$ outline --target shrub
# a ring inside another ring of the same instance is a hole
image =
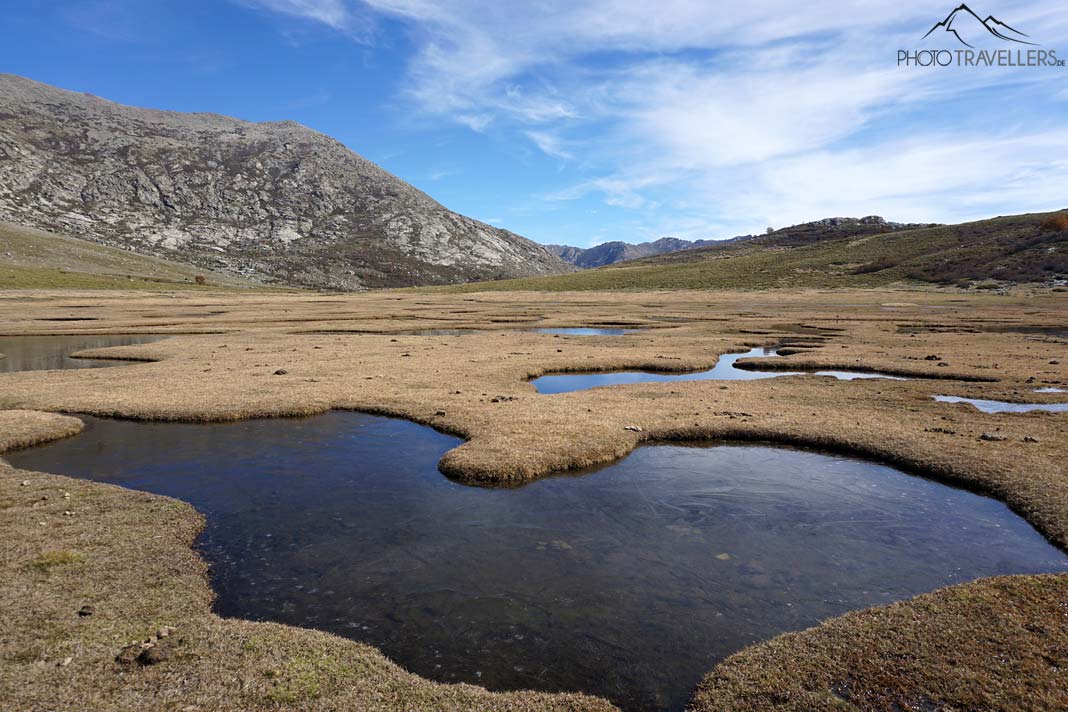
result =
[[[1040,224],[1040,230],[1048,232],[1061,232],[1068,231],[1068,213],[1057,213],[1046,216]]]
[[[852,270],[850,274],[859,275],[868,274],[882,271],[897,266],[897,262],[890,259],[883,259],[860,265]]]
[[[206,278],[202,275],[197,275],[195,278],[195,283],[198,285],[204,285],[206,282]]]

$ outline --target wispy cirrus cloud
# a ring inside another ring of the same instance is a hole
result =
[[[353,17],[346,0],[237,0],[242,4],[251,7],[256,7],[290,16],[324,24],[334,29],[342,30],[347,28]]]
[[[707,225],[710,237],[837,214],[881,213],[897,219],[960,220],[993,212],[1057,207],[1055,185],[1068,183],[1068,166],[1052,157],[1064,153],[1064,72],[1013,69],[920,71],[895,66],[896,49],[921,47],[920,38],[954,3],[860,0],[847,6],[832,0],[814,0],[803,7],[783,0],[726,5],[690,0],[590,0],[583,2],[502,3],[485,0],[318,0],[254,0],[261,6],[342,29],[360,18],[389,18],[408,27],[414,48],[402,94],[419,110],[481,131],[503,132],[570,166],[542,196],[555,204],[598,196],[608,206],[635,214],[638,230]],[[1068,47],[1068,21],[1058,3],[1002,1],[987,10],[1023,26],[1042,45]]]

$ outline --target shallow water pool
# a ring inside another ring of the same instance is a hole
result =
[[[701,371],[677,373],[667,373],[647,371],[617,371],[552,374],[530,380],[540,394],[552,394],[586,390],[601,386],[640,383],[704,380],[755,380],[779,377],[803,375],[802,372],[779,371],[738,368],[735,364],[739,359],[775,357],[777,353],[774,349],[754,348],[747,352],[721,355],[713,368]],[[841,380],[873,379],[908,380],[902,377],[876,372],[862,372],[835,370],[820,370],[812,375],[831,377]]]
[[[937,395],[932,397],[937,401],[947,403],[965,403],[971,405],[985,413],[999,413],[1012,412],[1017,413],[1037,411],[1050,412],[1068,412],[1068,403],[1018,403],[994,400],[965,398],[956,396]]]
[[[603,328],[579,327],[577,328],[541,328],[530,330],[535,333],[558,335],[597,336],[621,336],[644,331],[646,329],[636,328]]]
[[[642,447],[618,463],[579,475],[544,479],[517,489],[483,489],[456,484],[439,474],[435,463],[460,440],[408,422],[349,412],[333,412],[305,419],[259,420],[225,424],[162,424],[88,418],[83,435],[7,456],[17,467],[62,473],[169,495],[189,501],[207,515],[207,527],[197,546],[211,565],[218,614],[320,628],[377,646],[401,666],[434,680],[477,683],[493,689],[579,690],[608,697],[627,710],[681,710],[702,674],[732,652],[785,631],[804,629],[828,617],[982,576],[1068,570],[1068,558],[999,502],[854,459],[768,446],[663,445]]]
[[[0,354],[4,354],[5,358],[0,358],[0,372],[93,368],[127,365],[131,362],[119,360],[70,358],[70,354],[81,350],[157,342],[168,337],[163,335],[98,335],[76,336],[65,335],[57,336],[46,335],[42,336],[0,336]]]

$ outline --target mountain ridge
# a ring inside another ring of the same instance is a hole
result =
[[[870,232],[874,230],[893,230],[932,226],[925,223],[902,223],[888,221],[879,216],[867,216],[862,218],[842,217],[825,218],[792,226],[760,235],[743,235],[722,239],[701,239],[692,241],[671,237],[663,237],[655,241],[639,243],[628,243],[621,241],[613,241],[602,243],[591,248],[581,248],[563,245],[545,245],[548,249],[562,259],[583,269],[590,269],[623,262],[690,250],[714,249],[744,241],[767,239],[770,234],[778,239],[785,235],[796,235],[817,228],[824,228],[825,235],[850,229],[856,232]]]
[[[92,95],[64,90],[11,74],[0,74],[0,219],[265,282],[340,289],[436,284],[560,273],[574,268],[528,239],[448,210],[434,199],[344,146],[337,140],[292,121],[253,123],[209,112],[184,113],[124,106]]]
[[[1061,289],[1068,287],[1068,210],[1056,212],[1005,216],[952,225],[888,223],[881,218],[831,218],[783,228],[767,234],[696,249],[678,251],[559,276],[521,279],[461,287],[458,291],[497,290],[725,289],[861,288],[900,285],[987,289],[1026,283]]]
[[[663,237],[653,241],[638,243],[629,243],[622,241],[609,241],[590,248],[581,248],[567,245],[549,244],[544,247],[565,261],[583,269],[589,269],[670,252],[696,248],[714,244],[714,240],[697,240],[693,241],[670,237]]]

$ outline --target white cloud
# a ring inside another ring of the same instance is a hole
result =
[[[940,222],[988,217],[1000,206],[1010,204],[1019,212],[1059,207],[1065,201],[1063,188],[1068,170],[1068,157],[1068,129],[1023,134],[967,137],[951,134],[933,135],[842,151],[820,151],[776,161],[756,176],[760,192],[740,195],[736,218],[750,211],[764,214],[770,223],[778,225],[792,224],[819,216],[885,213],[900,219]]]
[[[244,4],[324,24],[335,29],[345,29],[348,25],[352,18],[348,5],[345,0],[238,0]]]
[[[539,150],[549,156],[563,160],[569,160],[573,159],[573,155],[564,147],[564,141],[558,136],[547,131],[535,130],[529,130],[524,132],[528,139],[536,145]]]
[[[920,70],[896,67],[896,49],[920,47],[923,32],[952,9],[953,2],[902,3],[889,0],[811,0],[801,10],[796,2],[712,3],[702,0],[542,0],[536,3],[502,3],[497,0],[375,0],[347,4],[341,0],[254,0],[258,5],[342,29],[370,11],[406,22],[416,48],[404,93],[421,111],[449,118],[476,131],[510,131],[571,168],[570,185],[551,190],[543,199],[556,204],[599,194],[607,205],[635,212],[652,231],[673,226],[691,236],[703,224],[722,236],[836,214],[880,213],[895,219],[948,221],[981,216],[992,210],[1055,207],[1064,201],[1056,189],[1068,183],[1068,165],[1049,156],[1063,155],[1067,144],[1057,118],[1020,110],[1038,97],[1065,99],[1064,72]],[[1068,55],[1068,18],[1053,0],[1002,1],[988,11]]]

